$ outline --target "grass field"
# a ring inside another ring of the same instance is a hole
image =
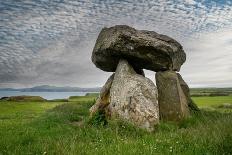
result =
[[[218,96],[214,97],[192,97],[192,99],[196,102],[199,107],[214,107],[220,105],[224,103],[232,103],[232,96]]]
[[[221,96],[219,97],[194,97],[193,100],[202,108],[202,112],[194,115],[190,118],[178,124],[170,123],[162,123],[156,127],[156,131],[152,133],[148,133],[127,123],[119,121],[109,121],[107,125],[97,125],[97,119],[90,121],[88,117],[88,110],[94,102],[94,97],[71,97],[69,102],[59,101],[61,102],[20,102],[4,101],[0,102],[0,155],[5,155],[20,154],[24,155],[31,154],[59,154],[63,155],[82,154],[168,154],[183,154],[189,155],[194,154],[198,155],[205,154],[232,154],[232,112],[229,108],[226,112],[216,107],[224,103],[232,103],[232,96]],[[205,107],[212,107],[206,110]]]

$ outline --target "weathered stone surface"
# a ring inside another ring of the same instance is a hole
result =
[[[158,71],[171,70],[179,71],[181,66],[186,60],[186,56],[184,51],[181,45],[176,41],[168,36],[162,35],[152,31],[141,30],[137,30],[131,27],[124,25],[118,25],[113,27],[107,28],[103,28],[99,35],[94,48],[92,55],[92,60],[95,65],[99,68],[105,71],[115,71],[117,66],[120,59],[125,59],[134,67],[132,68],[146,69],[154,71]]]
[[[170,121],[180,121],[188,116],[189,116],[189,111],[187,101],[187,99],[180,85],[180,84],[177,73],[173,71],[163,71],[165,72],[160,72],[156,73],[156,82],[158,90],[158,96],[159,104],[160,116],[161,120]]]
[[[152,81],[136,73],[130,64],[125,60],[120,60],[117,68],[111,88],[110,93],[110,103],[108,107],[109,112],[112,118],[116,117],[121,119],[126,120],[142,128],[144,128],[151,132],[154,128],[154,125],[159,123],[159,112],[157,95],[157,91],[156,87]]]
[[[187,100],[188,106],[190,111],[194,112],[199,111],[200,111],[200,110],[191,98],[190,94],[190,90],[187,84],[183,79],[181,75],[178,73],[177,74],[178,78],[180,83],[180,85],[184,93]]]
[[[114,78],[114,74],[112,74],[108,79],[105,84],[102,88],[100,92],[99,96],[96,101],[94,105],[90,108],[90,116],[92,116],[97,112],[105,112],[105,108],[109,105],[110,102],[109,101],[110,89]]]

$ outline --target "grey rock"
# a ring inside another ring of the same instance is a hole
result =
[[[183,79],[181,75],[178,73],[177,74],[178,78],[180,83],[180,85],[184,93],[187,100],[187,102],[189,109],[191,112],[195,112],[200,111],[200,110],[191,98],[190,91],[190,90],[187,84]]]
[[[110,103],[108,107],[109,113],[111,114],[111,118],[119,118],[130,122],[142,128],[144,128],[150,131],[154,130],[154,125],[159,124],[159,111],[157,95],[157,91],[156,87],[152,81],[145,77],[136,73],[131,65],[125,60],[120,60],[117,68],[111,88],[110,93]]]
[[[106,113],[106,108],[110,103],[109,99],[110,91],[111,86],[114,78],[114,74],[112,74],[108,79],[105,84],[102,88],[100,92],[99,96],[96,101],[94,105],[91,107],[89,111],[90,111],[90,116],[92,117],[95,113],[100,112]]]
[[[179,71],[181,66],[186,60],[186,55],[181,45],[176,41],[168,36],[162,35],[152,31],[141,30],[137,30],[131,27],[124,25],[118,25],[113,27],[107,28],[103,28],[99,35],[94,48],[92,55],[92,60],[95,65],[99,68],[105,71],[111,72],[115,71],[117,66],[120,59],[125,59],[132,65],[134,69],[146,69],[154,71],[158,71],[171,70]]]
[[[159,104],[160,116],[161,120],[168,121],[174,121],[178,122],[189,116],[189,112],[188,103],[187,99],[180,85],[180,81],[179,81],[177,73],[173,71],[163,71],[165,72],[160,72],[156,73],[156,82],[158,90],[158,96]]]

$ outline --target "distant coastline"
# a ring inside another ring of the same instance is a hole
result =
[[[0,91],[11,91],[28,92],[99,92],[101,88],[101,87],[88,88],[74,87],[61,87],[45,85],[40,85],[42,86],[37,86],[29,88],[17,88],[19,89],[11,88],[0,88]]]

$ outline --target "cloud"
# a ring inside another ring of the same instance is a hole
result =
[[[219,86],[227,87],[232,86],[232,74],[231,70],[232,62],[232,56],[231,52],[232,46],[231,42],[232,36],[232,29],[225,29],[227,30],[222,30],[211,33],[202,34],[202,36],[195,40],[189,41],[185,43],[186,51],[188,51],[188,56],[186,64],[182,67],[182,72],[185,78],[190,84],[192,86],[204,86],[221,87]]]
[[[103,1],[72,1],[68,0],[58,1],[19,1],[9,0],[0,2],[0,87],[13,86],[21,87],[42,84],[67,85],[78,86],[101,86],[111,73],[106,73],[96,68],[92,63],[90,59],[91,54],[96,38],[102,27],[107,27],[119,24],[126,24],[139,29],[145,29],[168,35],[176,39],[183,44],[189,59],[183,67],[183,74],[191,85],[203,84],[210,85],[216,81],[225,81],[217,83],[219,85],[225,83],[232,85],[229,78],[222,77],[229,75],[224,73],[229,68],[227,64],[231,38],[224,37],[220,43],[217,38],[221,35],[230,36],[228,28],[231,27],[232,19],[232,3],[228,2],[189,0],[167,0],[147,1],[135,0],[119,1],[115,0]],[[212,76],[215,80],[208,80],[211,76],[214,68],[218,73]],[[220,55],[214,49],[220,49],[224,48]],[[204,67],[200,66],[199,63],[205,63]],[[189,73],[190,70],[194,71],[194,75]],[[153,77],[153,73],[148,73],[149,76]],[[211,44],[215,46],[207,46]]]
[[[185,0],[185,4],[186,3],[193,5],[197,4],[197,2],[193,0]]]

